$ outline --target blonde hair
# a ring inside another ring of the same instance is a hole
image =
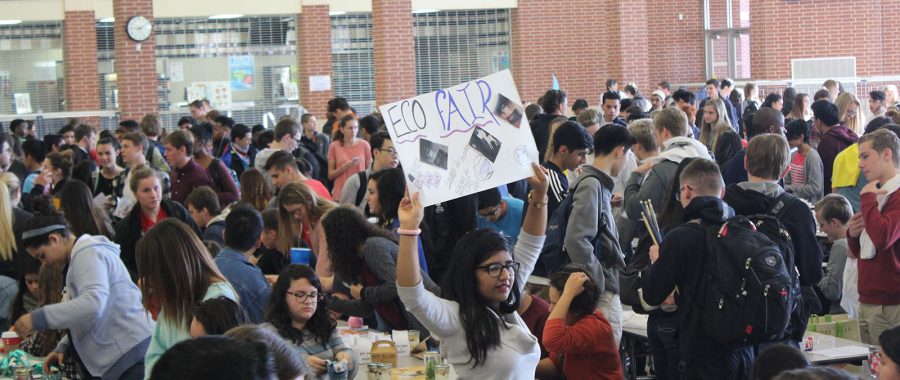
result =
[[[846,126],[848,128],[853,131],[858,135],[862,135],[863,130],[865,126],[865,120],[861,108],[861,104],[858,98],[853,94],[849,92],[843,92],[836,99],[835,103],[839,110],[839,118]],[[856,104],[858,108],[855,117],[846,119],[848,109],[851,104]]]
[[[550,127],[547,149],[545,152],[545,156],[544,160],[548,162],[554,153],[552,148],[554,143],[553,140],[553,136],[557,129],[564,123],[569,120],[564,116],[558,116],[551,120],[549,127]]]
[[[700,133],[699,140],[711,150],[715,151],[716,144],[718,139],[722,134],[732,130],[732,129],[723,99],[711,99],[706,101],[704,107],[713,107],[717,114],[717,120],[713,125],[706,122],[705,118],[701,118]]]
[[[589,126],[600,123],[600,114],[596,110],[592,108],[588,108],[580,112],[576,117],[576,121],[586,128]]]
[[[15,235],[13,231],[12,208],[9,189],[5,183],[0,183],[0,259],[7,261],[12,261],[16,250]]]
[[[295,241],[295,237],[301,233],[303,226],[298,224],[292,214],[284,208],[288,205],[303,205],[306,210],[309,214],[309,223],[316,224],[327,212],[336,207],[336,204],[329,200],[320,197],[304,183],[300,182],[295,182],[287,185],[278,195],[277,202],[279,213],[278,233],[279,239],[279,247],[282,252],[289,252]]]
[[[22,189],[20,187],[21,184],[19,178],[11,172],[0,173],[0,182],[4,183],[7,187],[11,198],[17,192]],[[16,205],[12,205],[13,207]]]

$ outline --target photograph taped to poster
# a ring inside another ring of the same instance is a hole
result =
[[[410,193],[419,192],[422,205],[427,206],[443,202],[526,178],[532,175],[531,162],[538,162],[538,152],[527,120],[523,117],[524,109],[510,71],[504,70],[484,77],[430,93],[384,105],[379,107],[400,158]]]

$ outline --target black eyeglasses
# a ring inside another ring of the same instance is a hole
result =
[[[493,278],[498,278],[502,269],[505,269],[510,277],[514,277],[519,270],[521,264],[518,262],[512,262],[505,264],[497,264],[497,263],[484,266],[478,266],[475,268],[484,270]]]
[[[377,149],[380,151],[388,154],[392,156],[394,156],[398,155],[398,152],[395,150],[391,148],[387,148],[389,149]]]
[[[287,294],[292,296],[299,302],[305,302],[311,299],[315,302],[317,302],[321,299],[321,295],[317,292],[313,292],[307,293],[302,291],[294,292],[286,291]]]

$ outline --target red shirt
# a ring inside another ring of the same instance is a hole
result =
[[[541,357],[544,358],[548,356],[548,352],[543,344],[543,333],[547,319],[550,313],[549,308],[549,304],[538,296],[532,295],[532,301],[528,308],[525,312],[521,314],[521,318],[529,329],[538,339],[541,350]]]
[[[156,221],[154,221],[149,218],[142,212],[140,212],[140,220],[142,231],[145,233],[157,223],[167,217],[167,214],[163,208],[164,207],[160,207],[157,216]],[[136,207],[140,207],[139,205]]]
[[[623,378],[623,374],[620,357],[610,323],[601,312],[595,310],[593,314],[585,316],[571,326],[566,326],[564,319],[547,320],[543,335],[543,343],[550,352],[550,358],[559,369],[558,357],[560,353],[564,355],[564,362],[562,366],[562,372],[569,379],[611,379],[619,380]]]
[[[865,230],[869,235],[876,249],[874,258],[858,261],[858,289],[860,302],[872,305],[900,305],[900,241],[900,191],[891,194],[883,207],[883,211],[879,211],[875,193],[868,193],[860,195],[860,205],[865,224]],[[860,255],[860,238],[848,238],[848,243],[851,255],[858,259]]]
[[[304,183],[320,197],[323,199],[331,200],[332,196],[324,185],[320,181],[313,179],[307,179]]]

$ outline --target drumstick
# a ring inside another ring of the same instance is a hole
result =
[[[657,239],[655,234],[648,220],[647,214],[642,211],[642,218],[654,245],[658,245]]]

